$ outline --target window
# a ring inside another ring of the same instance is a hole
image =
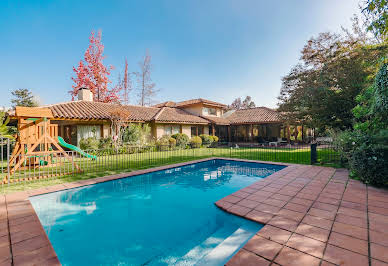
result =
[[[79,141],[82,139],[88,138],[90,137],[100,139],[101,133],[101,126],[99,125],[78,125],[77,128],[77,145],[79,145]]]
[[[170,135],[178,133],[180,133],[180,125],[165,125],[164,128],[164,135]]]
[[[191,127],[191,136],[197,136],[197,127],[193,126],[195,127]]]
[[[217,110],[215,108],[211,108],[205,107],[203,109],[203,115],[212,115],[216,116],[217,114]]]
[[[198,129],[198,135],[200,135],[204,134],[204,127],[203,126],[199,126]]]
[[[164,134],[167,135],[171,135],[172,133],[172,127],[170,126],[165,126],[164,130]]]
[[[180,133],[180,126],[178,125],[174,125],[172,128],[172,134],[175,134]]]
[[[204,133],[204,127],[202,126],[194,126],[192,127],[191,128],[191,136],[198,136]]]

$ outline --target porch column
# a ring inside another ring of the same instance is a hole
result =
[[[215,136],[215,127],[213,123],[212,126],[212,136]]]
[[[231,126],[228,126],[227,130],[228,136],[228,142],[231,142]]]
[[[249,138],[250,142],[253,142],[253,126],[254,125],[250,124],[250,134]]]
[[[287,125],[287,139],[289,143],[290,141],[290,127],[291,126]]]

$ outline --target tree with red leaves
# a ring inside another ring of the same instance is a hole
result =
[[[117,102],[119,99],[119,93],[120,87],[115,87],[111,89],[108,88],[108,84],[112,82],[108,78],[113,67],[111,66],[106,67],[103,63],[104,55],[103,57],[104,46],[101,41],[102,37],[101,31],[97,32],[97,37],[93,30],[89,39],[90,44],[84,55],[84,61],[80,60],[77,68],[73,67],[73,71],[75,72],[75,77],[71,77],[75,84],[72,86],[73,90],[69,92],[72,96],[72,100],[78,94],[78,90],[85,87],[89,89],[93,92],[94,101],[101,102]]]

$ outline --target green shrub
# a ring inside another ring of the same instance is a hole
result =
[[[197,136],[193,136],[190,140],[191,147],[194,148],[200,148],[202,144],[202,140],[201,137]]]
[[[165,135],[156,141],[156,146],[158,150],[163,151],[169,150],[169,148],[171,145],[172,141],[169,139],[174,139],[167,135]]]
[[[108,149],[112,148],[112,138],[110,137],[105,137],[107,138],[102,138],[99,140],[98,149]]]
[[[175,138],[171,137],[169,139],[169,145],[171,148],[175,148],[177,143],[177,140]]]
[[[212,136],[210,136],[206,134],[201,134],[200,137],[202,140],[202,144],[206,146],[212,145],[210,144],[214,141],[213,140]]]
[[[358,130],[354,130],[352,131],[347,131],[343,132],[338,136],[335,144],[338,145],[341,156],[347,162],[353,176],[368,184],[377,185],[388,185],[388,131],[384,130],[375,135],[370,135]]]
[[[175,139],[176,139],[176,146],[178,146],[180,148],[186,148],[189,143],[190,143],[190,139],[189,138],[186,134],[182,133],[176,133],[178,134],[173,134],[171,137]]]
[[[151,140],[151,129],[149,125],[145,124],[144,125],[138,124],[130,124],[123,132],[122,138],[124,143],[127,143],[135,145],[141,145],[141,146],[150,144]]]
[[[99,147],[99,140],[95,138],[91,137],[87,138],[82,138],[79,143],[80,148],[83,150],[97,150]]]
[[[380,186],[384,186],[388,185],[388,148],[378,144],[370,144],[364,143],[352,151],[352,155],[349,159],[349,164],[353,174],[365,183]]]
[[[213,142],[218,142],[219,140],[220,139],[216,136],[212,136],[213,140]]]

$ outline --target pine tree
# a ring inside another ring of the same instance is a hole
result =
[[[13,107],[20,106],[31,107],[35,107],[39,105],[34,101],[34,97],[32,94],[32,92],[27,89],[17,89],[11,92],[11,93],[15,98],[11,100],[12,105]]]

